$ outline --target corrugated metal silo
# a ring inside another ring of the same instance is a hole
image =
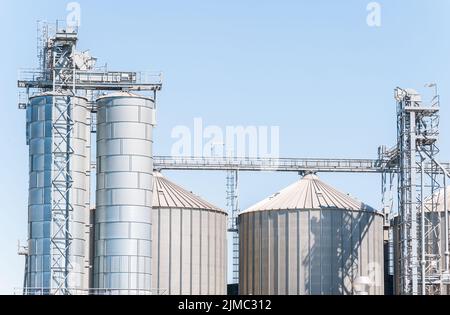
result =
[[[172,294],[193,295],[208,294],[206,295],[226,294],[227,248],[227,213],[212,205],[166,179],[159,173],[155,173],[154,182],[152,219],[153,223],[152,274],[152,283],[154,288],[160,289],[162,293]]]
[[[62,133],[67,133],[67,141],[73,150],[69,159],[71,181],[64,191],[64,196],[68,197],[73,207],[67,227],[71,236],[69,251],[67,255],[71,270],[67,282],[67,288],[73,293],[79,293],[88,288],[88,253],[86,252],[89,196],[90,186],[89,174],[90,166],[90,111],[87,106],[87,100],[80,97],[71,97],[71,114],[73,125],[62,132],[53,128],[53,123],[61,113],[58,109],[66,107],[68,95],[48,92],[30,97],[30,103],[27,109],[27,142],[29,146],[29,177],[28,222],[29,248],[26,279],[26,294],[38,294],[55,293],[54,289],[56,285],[52,279],[51,270],[52,233],[56,233],[60,228],[56,223],[52,223],[52,208],[60,195],[59,191],[51,185],[55,174],[53,154],[56,144],[66,146]],[[66,128],[65,125],[57,128]]]
[[[444,189],[440,189],[431,197],[426,198],[424,207],[425,213],[426,236],[425,241],[426,255],[430,257],[439,257],[437,266],[426,257],[426,265],[427,273],[439,273],[445,269],[445,245],[446,240],[445,233],[445,222]],[[394,290],[397,295],[401,295],[401,269],[400,260],[402,233],[400,222],[400,218],[398,216],[393,219],[394,251]],[[450,295],[450,285],[441,285],[441,295]],[[450,185],[445,190],[447,202],[447,211],[450,211]],[[426,291],[431,295],[436,293],[435,287],[429,286]],[[421,277],[419,273],[419,288],[421,288]],[[433,231],[428,230],[432,225],[436,227]],[[419,210],[418,217],[418,221],[422,218]],[[421,253],[419,252],[419,261],[421,258]],[[429,211],[433,208],[436,211]],[[447,239],[450,241],[450,234]],[[434,203],[435,207],[431,207]],[[419,242],[422,240],[419,237]]]
[[[357,288],[355,280],[370,280],[371,284],[367,290],[369,294],[383,294],[383,216],[373,209],[324,183],[315,175],[310,174],[290,186],[241,213],[239,217],[240,251],[240,275],[239,294],[290,295],[304,294],[341,295],[354,294],[363,289]]]
[[[154,100],[145,97],[125,92],[121,92],[103,96],[97,100],[97,185],[95,223],[94,286],[100,293],[104,290],[109,293],[116,294],[151,294],[151,218],[153,165],[152,146],[152,131],[155,123],[154,114]]]

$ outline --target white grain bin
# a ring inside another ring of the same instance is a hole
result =
[[[166,179],[159,173],[155,171],[153,179],[152,236],[152,287],[158,290],[159,294],[204,295],[226,294],[227,248],[227,214],[222,210],[201,199],[197,196]]]
[[[383,294],[384,289],[383,270],[383,216],[370,207],[327,185],[316,176],[311,174],[306,176],[288,187],[242,212],[239,217],[240,249],[240,265],[239,290],[240,294],[265,295],[295,295],[299,294],[326,295],[346,295],[358,293],[358,279],[369,279],[367,294]]]

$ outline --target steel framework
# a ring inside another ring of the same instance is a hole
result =
[[[397,88],[394,93],[397,103],[397,162],[399,168],[398,173],[398,209],[400,233],[401,237],[399,258],[401,294],[424,295],[441,294],[445,271],[441,265],[443,252],[441,248],[441,236],[445,237],[444,243],[448,244],[448,223],[444,231],[441,231],[441,216],[436,194],[441,188],[440,174],[443,174],[444,187],[448,169],[436,161],[436,157],[439,152],[437,144],[439,133],[439,112],[440,102],[436,91],[430,102],[423,101],[422,96],[413,90]],[[446,221],[448,215],[445,201],[444,210]]]
[[[52,87],[53,95],[62,95],[53,98],[52,115],[52,128],[53,132],[52,143],[52,174],[51,183],[52,187],[51,194],[51,223],[50,227],[51,239],[50,256],[51,290],[51,294],[69,294],[70,287],[68,280],[73,266],[70,256],[73,238],[70,228],[70,222],[74,208],[72,202],[71,190],[73,182],[70,163],[74,152],[71,141],[74,123],[72,117],[72,99],[76,92],[74,79],[76,70],[71,58],[76,46],[77,38],[75,34],[59,33],[46,46],[44,54],[50,57],[51,62],[48,66],[52,71]]]
[[[304,158],[243,158],[235,157],[231,158],[203,157],[183,157],[161,156],[154,156],[154,168],[157,170],[206,170],[227,171],[231,170],[244,171],[265,171],[296,172],[300,173],[311,172],[352,173],[396,174],[399,172],[398,166],[394,164],[392,160],[383,155],[380,159],[326,159]],[[450,163],[443,163],[441,164],[446,170],[450,171]],[[431,164],[425,164],[425,169],[431,170]],[[442,170],[435,170],[439,174],[443,174]]]

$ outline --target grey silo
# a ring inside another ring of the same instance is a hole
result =
[[[432,224],[436,227],[432,232],[426,230],[425,242],[426,256],[439,256],[440,258],[438,265],[432,266],[426,257],[426,268],[429,273],[434,272],[438,274],[445,269],[445,245],[446,240],[445,233],[445,220],[444,191],[447,196],[446,198],[447,204],[446,210],[450,211],[450,186],[440,189],[432,196],[426,197],[424,205],[426,227]],[[402,234],[399,215],[393,219],[392,225],[393,229],[394,263],[394,294],[401,295],[400,259]],[[441,295],[450,295],[450,285],[441,285]],[[430,295],[435,294],[433,287],[430,285],[427,291]],[[421,279],[419,274],[419,287],[421,287]],[[418,260],[421,261],[421,253],[419,252]],[[420,221],[421,214],[419,209],[418,218]],[[450,243],[450,233],[446,238]],[[430,211],[433,207],[434,211]]]
[[[57,192],[52,188],[52,179],[54,174],[53,157],[54,144],[62,141],[61,135],[51,127],[59,114],[55,105],[61,103],[64,107],[70,97],[71,108],[70,113],[73,121],[73,125],[67,137],[73,151],[69,160],[71,183],[66,195],[69,199],[73,208],[69,216],[69,222],[67,227],[71,236],[69,251],[66,253],[71,270],[68,278],[67,289],[71,292],[77,293],[88,288],[88,255],[86,251],[88,243],[87,226],[89,219],[89,200],[90,182],[89,178],[90,162],[90,111],[87,106],[87,100],[83,98],[59,93],[47,92],[31,97],[27,110],[27,142],[29,146],[29,158],[30,168],[29,173],[28,232],[29,236],[28,245],[29,250],[26,277],[27,294],[39,294],[52,291],[44,291],[55,287],[51,273],[52,232],[58,231],[58,227],[52,221],[52,206],[55,201]]]
[[[153,223],[152,272],[152,288],[158,288],[162,294],[205,295],[226,294],[227,250],[227,213],[163,177],[160,173],[155,173],[154,182],[152,219]]]
[[[272,196],[256,204],[239,215],[240,261],[239,293],[257,295],[302,295],[306,294],[339,295],[355,294],[355,280],[360,277],[368,277],[373,281],[368,294],[383,294],[383,215],[373,209],[324,183],[315,175],[311,174]]]
[[[138,95],[125,92],[119,92],[100,97],[97,101],[97,185],[95,222],[94,287],[100,291],[105,289],[114,294],[151,294],[151,216],[153,164],[152,147],[152,132],[155,124],[154,103],[152,99]]]

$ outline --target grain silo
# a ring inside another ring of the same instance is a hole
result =
[[[450,253],[446,252],[446,247],[450,241],[450,235],[446,236],[446,214],[450,209],[450,185],[445,190],[445,195],[443,189],[438,190],[433,196],[430,196],[424,200],[424,210],[425,214],[424,219],[425,224],[424,227],[424,245],[425,277],[432,278],[445,272],[447,262],[446,259]],[[401,258],[401,244],[403,231],[400,222],[400,217],[396,216],[392,221],[394,240],[394,293],[400,295],[402,291],[401,275],[402,271],[400,262]],[[430,280],[426,288],[427,295],[434,295],[438,294],[445,295],[450,295],[450,285],[443,283],[441,286],[439,282],[432,283]],[[419,251],[418,262],[419,283],[417,284],[421,290],[421,271],[420,262],[422,259],[422,252]],[[421,220],[421,210],[418,211],[418,220]],[[418,242],[422,241],[420,232]],[[444,206],[446,200],[447,207]]]
[[[357,294],[365,291],[369,294],[383,294],[383,216],[370,207],[340,192],[321,181],[316,175],[310,174],[274,195],[258,203],[239,215],[240,249],[240,275],[239,294],[288,295],[307,294],[340,295]],[[365,283],[369,284],[364,289],[358,286]]]
[[[152,228],[152,287],[159,289],[161,294],[205,295],[226,294],[227,248],[227,214],[222,210],[201,199],[197,196],[163,177],[160,173],[156,172],[154,176],[153,193]]]
[[[153,175],[152,134],[154,123],[154,101],[149,98],[125,92],[117,92],[102,97],[97,100],[98,113],[97,118],[97,185],[95,223],[94,286],[100,293],[125,294],[151,294],[151,223],[152,179]]]
[[[28,232],[29,238],[26,277],[26,294],[79,294],[88,288],[87,224],[89,220],[89,203],[90,137],[90,112],[85,98],[54,92],[47,92],[31,97],[27,112],[27,142],[29,146],[29,167]],[[70,124],[61,124],[58,119],[69,116]],[[70,272],[59,267],[70,266]]]

